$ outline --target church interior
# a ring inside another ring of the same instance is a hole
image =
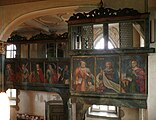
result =
[[[156,120],[155,110],[156,106],[155,102],[156,98],[155,90],[156,76],[156,56],[155,52],[156,44],[156,0],[103,0],[16,0],[0,0],[0,88],[0,119],[5,120]],[[4,109],[3,105],[7,104],[1,95],[7,93],[9,109]],[[4,115],[7,110],[9,114]]]

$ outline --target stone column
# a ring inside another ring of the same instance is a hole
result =
[[[5,46],[6,44],[4,42],[0,41],[0,91],[4,91],[4,67],[5,53]]]

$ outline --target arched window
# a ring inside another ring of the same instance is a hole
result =
[[[95,49],[104,49],[104,39],[102,38],[100,39],[95,41],[94,48]],[[108,49],[113,49],[114,48],[113,44],[109,41],[108,42]]]
[[[16,49],[17,51],[16,45],[12,44],[8,45],[7,44],[6,53],[6,58],[15,58],[16,56]]]

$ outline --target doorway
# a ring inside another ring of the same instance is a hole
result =
[[[45,108],[46,112],[46,114],[45,112],[46,116],[46,120],[64,120],[65,119],[64,116],[64,109],[62,101],[52,101],[54,100],[46,102],[46,106],[45,104],[46,110]]]

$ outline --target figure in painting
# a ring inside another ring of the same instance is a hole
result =
[[[75,76],[76,82],[75,80],[76,84],[76,91],[93,91],[94,89],[94,77],[92,73],[91,73],[89,68],[86,67],[86,62],[82,61],[80,61],[80,66],[75,69]]]
[[[53,84],[51,83],[55,84],[58,83],[58,76],[56,70],[56,65],[54,64],[50,65],[52,64],[48,64],[48,67],[46,71],[46,78],[48,82],[48,83]]]
[[[69,84],[69,79],[70,75],[69,66],[67,65],[66,64],[64,69],[63,70],[63,74],[62,72],[63,76],[62,75],[63,79],[63,80],[65,84]]]
[[[59,82],[65,84],[69,84],[69,80],[70,76],[69,66],[67,65],[65,65],[64,68],[59,70],[60,75],[59,80]]]
[[[28,82],[29,81],[28,77],[29,79],[29,72],[27,68],[27,65],[23,64],[22,65],[22,66],[20,70],[21,74],[21,78],[22,82]]]
[[[143,68],[139,67],[138,63],[136,59],[132,59],[130,63],[131,63],[131,68],[128,68],[126,72],[126,74],[123,80],[122,79],[122,84],[123,86],[126,91],[126,92],[135,93],[140,93],[145,94],[145,72]]]
[[[35,71],[32,72],[30,76],[31,81],[34,82],[39,82],[44,83],[45,82],[44,77],[42,70],[43,69],[41,69],[39,64],[36,64],[36,66]]]
[[[39,64],[36,64],[35,76],[36,80],[42,83],[44,83],[44,76],[42,70],[43,69],[41,69]]]
[[[5,77],[6,82],[15,82],[15,74],[12,68],[11,64],[7,64],[6,66]]]
[[[115,92],[120,93],[120,88],[121,88],[119,84],[118,82],[119,82],[118,72],[113,69],[112,63],[111,61],[107,61],[106,63],[105,61],[104,69],[101,69],[99,73],[98,73],[96,77],[97,85],[97,91],[106,92],[106,91],[109,92]],[[122,91],[123,93],[124,91],[122,89],[121,89]]]

